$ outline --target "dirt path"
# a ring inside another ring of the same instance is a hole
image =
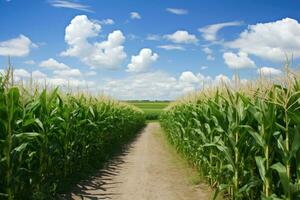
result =
[[[160,127],[158,123],[149,123],[145,129],[127,149],[124,153],[110,162],[105,169],[102,170],[89,180],[83,181],[77,185],[72,194],[71,199],[79,200],[86,199],[90,199],[94,200],[99,199],[126,200],[204,200],[209,199],[209,191],[206,186],[193,185],[188,181],[186,172],[181,166],[176,164],[176,157],[174,163],[174,156],[170,151],[160,136]]]

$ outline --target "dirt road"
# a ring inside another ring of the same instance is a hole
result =
[[[182,165],[178,165],[176,159],[167,146],[161,136],[161,130],[158,123],[149,123],[140,135],[136,139],[126,150],[123,154],[112,160],[107,167],[94,176],[89,180],[83,181],[77,185],[70,197],[75,200],[90,199],[94,200],[99,199],[126,200],[204,200],[209,199],[209,189],[204,185],[192,185],[187,178],[186,169],[183,169]]]

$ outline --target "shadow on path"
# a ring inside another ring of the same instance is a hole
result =
[[[173,154],[168,150],[159,135],[163,133],[158,122],[150,123],[129,143],[125,146],[120,153],[115,155],[112,159],[105,163],[104,167],[99,170],[87,179],[83,180],[73,187],[72,192],[63,199],[74,200],[151,200],[200,200],[198,199],[206,200],[210,199],[210,191],[208,187],[203,187],[199,185],[190,185],[188,179],[188,175],[185,168]]]
[[[102,168],[92,175],[86,179],[82,180],[71,189],[71,193],[62,195],[62,199],[67,200],[93,200],[110,199],[114,196],[120,195],[120,193],[112,192],[115,188],[117,188],[119,184],[122,184],[122,182],[113,180],[115,176],[116,177],[122,169],[122,167],[126,162],[124,158],[129,154],[135,143],[141,135],[145,128],[144,128],[132,139],[125,145],[123,146],[119,152],[115,153],[111,159],[106,162]]]

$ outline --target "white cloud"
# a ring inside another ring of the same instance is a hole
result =
[[[121,45],[125,42],[125,38],[122,32],[118,30],[116,30],[109,34],[107,40],[99,43],[95,43],[95,47],[94,50],[91,55],[83,59],[84,62],[89,65],[95,67],[100,67],[105,66],[108,68],[112,69],[116,69],[121,62],[127,57],[126,53],[124,51],[124,46]]]
[[[230,68],[234,69],[251,68],[256,67],[255,62],[249,58],[247,53],[243,52],[240,52],[237,54],[230,52],[226,52],[223,54],[223,58],[224,60],[226,65]]]
[[[19,79],[20,78],[29,78],[30,77],[30,73],[24,69],[15,69],[13,73],[15,78]]]
[[[246,79],[241,79],[239,75],[237,74],[235,74],[233,75],[231,80],[228,81],[230,81],[230,85],[234,87],[238,86],[236,87],[239,87],[241,84],[244,85],[246,84],[250,81]]]
[[[196,74],[190,71],[185,71],[177,76],[173,76],[164,72],[158,71],[142,73],[131,73],[127,76],[123,78],[111,79],[105,79],[97,83],[87,80],[82,77],[57,76],[51,77],[39,71],[33,71],[32,75],[34,83],[50,86],[58,86],[62,89],[84,89],[89,88],[89,91],[97,92],[101,91],[106,94],[119,99],[174,99],[189,92],[190,92],[202,89],[204,86],[224,84],[231,84],[234,82],[226,76],[221,74],[212,79],[210,76],[205,76],[200,73]],[[24,84],[28,83],[31,73],[23,69],[15,69],[15,80],[20,81],[22,80]]]
[[[47,77],[47,75],[46,74],[39,71],[40,70],[36,70],[32,72],[32,78],[37,79],[46,79]]]
[[[91,88],[95,86],[95,83],[92,81],[83,80],[71,78],[70,79],[60,78],[48,78],[46,81],[46,83],[52,86],[60,86],[62,88],[71,88],[69,87],[76,89],[80,88],[82,89]]]
[[[230,84],[231,82],[231,80],[225,75],[221,74],[215,77],[215,84]]]
[[[33,60],[27,60],[23,62],[25,63],[23,64],[32,65],[36,64],[37,63]]]
[[[98,36],[101,29],[101,25],[89,20],[86,15],[80,15],[73,18],[70,24],[66,27],[65,36],[65,40],[69,46],[67,50],[61,53],[62,56],[70,56],[77,57],[84,63],[89,66],[94,67],[112,69],[117,69],[121,63],[127,56],[122,45],[125,40],[123,33],[119,30],[114,31],[108,35],[108,37],[106,41],[90,43],[88,39]]]
[[[140,38],[140,37],[134,34],[131,33],[129,34],[125,37],[131,40],[135,40]]]
[[[79,69],[72,68],[69,66],[63,63],[58,62],[58,61],[52,58],[47,59],[49,60],[45,60],[41,62],[40,62],[39,66],[42,67],[47,68],[53,70],[53,75],[54,73],[55,77],[63,78],[67,79],[71,77],[78,77],[76,78],[83,76],[83,75]]]
[[[208,48],[210,47],[205,47],[201,50],[208,56],[206,56],[207,60],[215,60],[215,56],[214,58],[212,49]]]
[[[157,47],[163,49],[168,50],[185,50],[185,48],[179,45],[160,45]]]
[[[132,63],[128,64],[127,69],[128,72],[143,72],[147,70],[158,58],[159,57],[158,54],[152,52],[152,50],[147,48],[144,48],[140,50],[139,55],[133,56],[131,58],[131,62]]]
[[[187,31],[183,30],[179,30],[177,31],[172,34],[165,35],[164,38],[166,38],[166,39],[171,41],[175,43],[186,43],[184,44],[195,43],[193,44],[197,43],[198,40],[195,35],[191,34],[190,35]]]
[[[208,66],[201,66],[201,70],[204,70],[208,68]]]
[[[88,77],[90,76],[94,76],[98,74],[94,71],[88,71],[90,72],[86,72],[84,75]]]
[[[187,82],[195,83],[199,82],[199,80],[197,76],[193,73],[190,71],[185,71],[184,73],[183,71],[179,78],[180,81]]]
[[[261,58],[266,59],[273,61],[282,61],[286,59],[286,54],[289,56],[293,55],[294,58],[300,58],[300,24],[295,20],[290,18],[287,18],[273,22],[265,23],[260,23],[253,25],[248,26],[248,28],[240,34],[239,38],[233,41],[225,43],[228,48],[234,48],[247,53],[257,56]]]
[[[199,28],[198,31],[202,33],[202,36],[205,40],[210,41],[216,41],[217,39],[217,35],[218,31],[219,31],[224,28],[230,26],[239,26],[243,23],[240,22],[235,21],[231,22],[219,23],[206,26],[202,28]]]
[[[195,91],[200,89],[200,84],[197,78],[197,83],[195,79],[194,83],[193,81],[189,81],[187,82],[179,79],[178,84],[177,82],[177,86],[173,86],[176,88],[181,90],[181,95],[185,95],[187,93]],[[183,74],[181,74],[180,79],[182,75]]]
[[[15,82],[19,82],[20,81],[27,82],[25,81],[32,77],[34,81],[36,79],[46,78],[47,76],[47,75],[37,70],[36,70],[32,72],[28,72],[27,70],[20,68],[16,69],[15,68],[13,72],[14,80]],[[1,68],[0,73],[2,73],[4,75],[6,73],[4,69],[3,71]]]
[[[29,38],[23,35],[20,35],[19,37],[4,41],[0,42],[0,56],[27,56],[30,52],[31,47],[35,47],[37,46],[33,43],[31,41]]]
[[[47,59],[49,60],[45,60],[39,63],[39,66],[42,67],[54,70],[67,70],[71,68],[67,65],[63,63],[58,62],[58,61],[52,58]]]
[[[158,41],[161,40],[161,36],[156,34],[148,34],[146,38],[146,40],[154,41]]]
[[[56,70],[52,73],[56,76],[55,77],[67,78],[74,77],[81,77],[82,75],[82,74],[79,69],[68,69],[66,70]]]
[[[157,71],[158,72],[151,72],[145,73],[133,74],[123,79],[112,79],[107,81],[100,89],[105,93],[111,95],[116,98],[121,99],[173,99],[183,94],[185,89],[184,87],[189,87],[182,84],[179,84],[179,80],[172,76],[166,73]]]
[[[67,88],[71,89],[72,88],[82,88],[86,89],[87,87],[91,88],[95,87],[95,83],[93,81],[89,81],[78,77],[70,77],[65,71],[64,75],[66,76],[59,75],[59,76],[50,77],[43,73],[37,70],[36,70],[32,72],[28,72],[27,70],[21,68],[19,69],[15,69],[14,72],[14,80],[17,82],[21,81],[26,84],[29,80],[31,76],[32,77],[34,83],[41,84],[43,87],[46,83],[46,85],[51,86],[59,86],[63,89]]]
[[[182,93],[184,94],[189,92],[196,91],[202,89],[206,85],[211,85],[215,84],[215,80],[213,79],[209,76],[205,76],[202,74],[201,73],[195,74],[193,72],[189,71],[183,71],[179,77],[178,83],[179,88],[182,88]]]
[[[65,32],[65,40],[69,47],[66,51],[61,54],[64,56],[69,56],[88,55],[91,51],[93,45],[88,42],[88,38],[97,37],[101,29],[101,25],[89,20],[86,15],[79,15],[77,16],[76,16],[72,19],[70,24],[66,27]]]
[[[130,14],[130,18],[133,19],[141,19],[141,15],[137,12],[131,12]]]
[[[90,6],[85,5],[78,3],[66,0],[53,0],[49,2],[51,5],[51,6],[59,8],[66,8],[78,10],[82,11],[89,12],[93,13],[93,11]]]
[[[213,52],[209,47],[205,47],[202,49],[203,51],[204,52],[207,54],[212,54]]]
[[[166,99],[173,98],[177,97],[180,93],[179,89],[173,90],[177,83],[177,79],[163,72],[149,72],[147,73],[129,74],[129,76],[122,79],[113,79],[107,80],[104,84],[99,87],[99,90],[103,91],[104,93],[112,96],[119,99]]]
[[[272,75],[278,75],[282,74],[282,71],[271,67],[262,67],[258,69],[257,68],[257,73],[265,76]]]
[[[113,19],[107,18],[109,19],[104,19],[98,22],[101,24],[106,25],[113,25],[115,23]]]
[[[98,90],[102,91],[106,94],[111,95],[116,98],[121,99],[148,99],[152,100],[175,99],[189,92],[202,89],[205,86],[223,84],[231,84],[232,80],[225,75],[221,74],[212,79],[210,76],[205,76],[200,73],[196,74],[190,71],[185,71],[181,73],[178,77],[159,71],[154,72],[138,73],[129,74],[129,76],[124,78],[118,79],[108,79],[102,84],[98,88]]]
[[[184,9],[174,8],[168,8],[165,10],[173,14],[179,15],[183,15],[188,14],[188,10]]]
[[[211,61],[215,60],[215,57],[212,55],[207,55],[206,59]]]

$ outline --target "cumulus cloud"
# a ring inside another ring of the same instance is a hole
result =
[[[258,69],[257,68],[257,73],[261,75],[267,76],[270,75],[268,76],[272,75],[276,75],[274,76],[281,75],[282,73],[282,71],[278,69],[270,67],[262,67]]]
[[[23,64],[32,65],[36,64],[37,63],[33,60],[27,60],[23,62],[25,63]]]
[[[118,30],[116,30],[109,34],[107,40],[99,43],[94,43],[94,48],[91,55],[87,56],[88,57],[83,58],[83,60],[86,64],[91,66],[94,67],[98,67],[100,68],[104,66],[107,68],[112,69],[117,69],[120,64],[127,56],[124,50],[124,46],[121,45],[125,42],[125,38],[122,32]]]
[[[200,73],[196,74],[190,71],[186,71],[182,72],[178,79],[177,86],[174,87],[180,89],[182,94],[186,94],[186,93],[194,91],[199,90],[203,87],[203,84],[207,82],[211,82],[211,78],[208,76],[206,77]]]
[[[90,72],[86,72],[84,75],[88,77],[97,75],[98,74],[94,71],[88,71]]]
[[[67,78],[74,77],[81,77],[83,75],[80,71],[79,69],[68,69],[66,70],[57,70],[53,71],[53,74],[57,77]]]
[[[67,70],[71,68],[67,65],[63,63],[61,63],[56,60],[52,58],[50,58],[47,60],[41,61],[39,64],[40,67],[46,68],[54,70]]]
[[[0,42],[0,56],[15,56],[17,57],[26,56],[29,54],[32,47],[38,47],[33,43],[32,43],[30,39],[27,37],[23,35],[20,35],[19,37],[4,41]]]
[[[171,97],[175,98],[178,94],[172,89],[177,83],[176,78],[173,77],[163,72],[150,72],[146,73],[130,74],[129,76],[122,79],[112,79],[108,80],[98,88],[106,94],[113,96],[114,98],[123,99],[167,99]]]
[[[215,60],[215,57],[212,55],[207,55],[206,58],[207,60],[211,61]]]
[[[226,84],[230,84],[231,82],[231,81],[226,75],[220,74],[216,76],[215,79],[215,84],[224,84],[222,83]]]
[[[131,12],[130,14],[130,18],[133,19],[141,19],[141,15],[137,12]]]
[[[185,71],[184,73],[183,71],[179,78],[180,81],[185,82],[195,83],[199,82],[199,80],[197,76],[193,73],[190,71]]]
[[[39,66],[45,68],[47,68],[53,70],[53,74],[57,79],[57,77],[62,78],[68,79],[72,77],[78,78],[83,76],[82,72],[78,69],[74,68],[72,68],[69,66],[52,58],[47,59],[49,60],[45,60],[41,62],[40,62]]]
[[[14,77],[16,80],[20,78],[29,78],[30,77],[30,73],[24,69],[16,69],[13,71]]]
[[[233,41],[225,43],[227,47],[237,49],[246,53],[254,55],[264,59],[267,59],[273,61],[281,61],[285,60],[287,54],[289,56],[293,55],[294,58],[300,58],[300,25],[297,20],[289,18],[285,18],[274,22],[264,23],[260,23],[253,25],[248,26],[248,28],[240,34],[239,38]]]
[[[160,45],[156,47],[166,50],[185,50],[185,48],[179,45]]]
[[[207,54],[212,54],[213,52],[209,47],[205,47],[202,49],[203,51],[204,52]]]
[[[21,68],[19,69],[14,69],[13,72],[14,81],[17,82],[21,81],[22,80],[30,78],[31,75],[30,74],[27,70]],[[6,70],[2,69],[0,69],[0,74],[4,75],[8,72]]]
[[[43,85],[45,84],[49,86],[60,86],[62,89],[67,88],[71,89],[72,88],[87,88],[85,87],[93,88],[96,84],[92,81],[86,80],[74,75],[78,75],[78,72],[73,72],[71,68],[71,72],[70,74],[68,69],[68,73],[63,71],[59,71],[60,73],[63,72],[62,74],[59,74],[54,71],[54,76],[49,76],[41,71],[37,70],[30,72],[24,69],[20,68],[19,69],[15,69],[13,73],[14,75],[14,80],[17,82],[21,81],[26,84],[27,83],[29,83],[29,79],[32,77],[33,78],[33,82],[39,84]],[[2,72],[4,73],[3,69]]]
[[[32,78],[37,79],[46,79],[47,77],[48,76],[44,73],[38,70],[36,70],[32,72]]]
[[[230,52],[226,52],[223,54],[223,58],[224,60],[226,65],[230,68],[235,69],[252,68],[256,67],[255,62],[249,58],[247,53],[243,52],[240,52],[237,54]]]
[[[187,31],[183,30],[179,30],[177,31],[172,34],[168,34],[163,37],[166,38],[166,39],[171,41],[175,43],[193,44],[197,43],[198,40],[196,36],[192,34],[189,34]]]
[[[82,54],[86,55],[89,54],[93,46],[93,45],[88,42],[88,39],[91,38],[98,36],[99,33],[101,29],[101,25],[96,22],[90,21],[87,17],[86,15],[79,15],[77,16],[76,16],[72,19],[70,24],[66,27],[65,32],[65,40],[69,47],[69,48],[61,54],[64,56],[79,56],[77,55]]]
[[[188,10],[184,9],[174,8],[168,8],[165,10],[173,14],[179,15],[183,15],[188,14]]]
[[[66,0],[51,0],[53,1],[49,1],[50,5],[54,7],[61,8],[66,8],[78,10],[87,12],[91,12],[92,13],[93,11],[90,6]]]
[[[139,55],[133,56],[131,58],[131,63],[126,67],[128,68],[127,71],[130,72],[143,72],[147,70],[158,58],[159,57],[157,53],[153,53],[151,49],[147,48],[144,48],[140,50]]]
[[[204,86],[226,84],[232,84],[233,80],[222,74],[219,75],[213,78],[209,76],[205,76],[200,73],[194,73],[190,71],[184,71],[176,77],[165,72],[159,71],[140,73],[130,73],[127,77],[114,79],[111,78],[100,80],[101,84],[97,84],[93,81],[84,79],[84,76],[79,77],[59,76],[56,75],[50,76],[38,71],[29,72],[24,69],[15,69],[15,75],[16,81],[22,81],[26,84],[31,75],[33,78],[33,82],[49,86],[58,86],[63,89],[84,89],[89,88],[90,91],[95,92],[102,91],[104,94],[112,96],[119,99],[171,99],[175,99],[189,92],[201,90]]]
[[[148,34],[146,38],[146,40],[154,41],[158,41],[161,40],[161,36],[156,34]]]
[[[167,99],[174,99],[185,93],[194,89],[193,85],[198,85],[193,83],[188,82],[184,82],[184,80],[179,80],[179,78],[174,77],[164,72],[157,71],[155,72],[149,72],[145,73],[133,74],[123,79],[116,79],[108,80],[100,89],[105,93],[111,95],[116,98],[121,99]]]
[[[47,77],[47,75],[38,70],[37,70],[30,72],[25,69],[21,68],[17,68],[19,69],[14,69],[13,74],[15,83],[16,82],[21,82],[19,81],[25,82],[32,78],[34,82],[36,80],[46,79]],[[6,73],[3,69],[2,72],[2,74],[4,74]]]
[[[107,18],[109,19],[104,19],[98,22],[101,24],[106,25],[113,25],[115,23],[113,19]]]
[[[204,86],[213,85],[228,84],[232,84],[233,80],[229,79],[226,75],[221,74],[213,78],[209,76],[205,76],[200,73],[196,74],[190,71],[185,71],[180,74],[176,76],[171,75],[165,72],[157,71],[153,71],[155,72],[137,73],[129,74],[129,76],[124,78],[118,79],[109,79],[99,86],[98,90],[100,90],[107,94],[119,99],[145,99],[156,100],[175,99],[189,92],[202,89]]]
[[[81,89],[92,88],[95,86],[95,82],[91,81],[77,79],[71,78],[73,79],[56,78],[48,78],[46,81],[47,84],[53,86],[60,86],[62,88],[67,88],[72,89],[72,88],[76,89],[81,88]]]
[[[214,58],[213,53],[212,49],[211,49],[208,47],[204,47],[202,50],[206,55],[207,60],[215,60],[215,56]]]
[[[17,81],[21,79],[26,80],[28,78],[32,77],[34,79],[44,79],[48,76],[46,74],[41,72],[42,71],[37,70],[31,71],[33,72],[29,72],[26,70],[21,68],[19,69],[15,69],[13,73],[14,75],[15,80]]]
[[[92,67],[101,68],[114,69],[118,68],[120,64],[127,56],[122,45],[125,40],[123,33],[119,30],[114,31],[108,35],[107,40],[100,42],[89,43],[88,39],[98,36],[101,29],[101,25],[94,21],[89,20],[86,15],[78,15],[72,19],[71,23],[66,27],[65,34],[65,41],[69,46],[67,50],[61,53],[62,56],[70,56],[77,57],[84,63]]]
[[[226,27],[233,26],[239,26],[243,23],[240,22],[235,21],[231,22],[219,23],[206,26],[202,28],[199,28],[198,31],[202,33],[202,37],[206,40],[212,42],[217,40],[217,33],[222,29]]]

